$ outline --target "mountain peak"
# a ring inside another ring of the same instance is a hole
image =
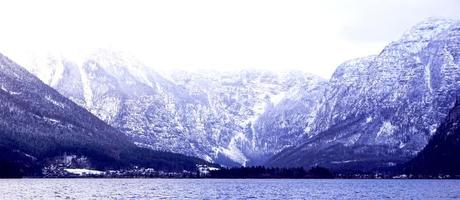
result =
[[[424,49],[427,45],[437,37],[446,31],[458,22],[458,21],[447,19],[429,18],[417,24],[404,33],[400,39],[396,41],[392,42],[384,48],[380,55],[385,55],[388,57],[393,57],[397,59],[402,56],[401,53],[405,53],[414,54],[418,53]]]
[[[457,22],[457,21],[449,19],[433,18],[429,18],[417,24],[411,28],[405,33],[403,34],[402,39],[403,40],[419,39],[421,38],[425,39],[429,39],[444,31]]]

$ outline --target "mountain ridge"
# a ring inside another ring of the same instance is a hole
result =
[[[391,43],[378,55],[349,61],[341,65],[331,79],[324,103],[316,119],[318,126],[304,143],[293,149],[289,149],[271,158],[267,165],[272,166],[303,166],[322,165],[334,168],[370,168],[389,167],[407,161],[422,149],[448,112],[451,102],[460,91],[458,55],[459,49],[458,31],[459,21],[430,19],[416,25],[399,40]]]
[[[129,168],[135,165],[159,169],[180,170],[187,169],[192,170],[196,168],[196,164],[207,164],[202,160],[165,152],[158,152],[140,148],[134,145],[131,140],[122,133],[118,131],[45,84],[26,70],[0,53],[0,139],[0,146],[2,150],[0,158],[1,169],[0,176],[5,177],[38,176],[43,173],[42,169],[51,166],[55,166],[62,156],[68,155],[68,159],[84,161],[84,167],[100,169],[110,169]],[[168,159],[177,161],[172,163]]]
[[[183,153],[226,165],[251,165],[266,164],[272,166],[305,166],[324,165],[339,168],[345,166],[372,168],[393,166],[406,161],[417,154],[426,144],[448,112],[451,100],[459,93],[458,34],[459,21],[430,18],[414,26],[398,40],[390,43],[377,55],[349,60],[338,66],[331,78],[326,80],[316,76],[295,72],[280,74],[262,70],[250,70],[218,72],[214,71],[203,72],[177,71],[169,73],[160,73],[134,59],[109,52],[97,53],[77,63],[62,59],[49,65],[47,82],[63,94],[133,139],[137,145],[155,149]],[[28,66],[29,70],[39,75],[43,65]],[[63,75],[51,76],[56,72]],[[53,65],[62,65],[63,69]]]
[[[175,71],[165,77],[133,58],[108,51],[104,51],[95,53],[79,64],[65,59],[58,60],[52,57],[48,62],[27,67],[30,71],[38,75],[62,94],[88,110],[106,122],[132,138],[138,145],[158,150],[165,150],[200,157],[210,161],[215,161],[230,165],[245,165],[258,157],[266,157],[274,153],[271,149],[265,149],[260,153],[255,153],[253,140],[255,136],[252,127],[268,105],[279,103],[284,96],[286,92],[293,93],[301,91],[300,85],[306,87],[324,81],[319,77],[297,72],[278,74],[265,70],[246,70],[227,72],[212,71],[204,72]]]

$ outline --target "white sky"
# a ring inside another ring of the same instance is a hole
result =
[[[429,17],[442,17],[460,19],[460,0],[327,0],[309,1],[281,0],[277,1],[265,0],[230,0],[226,1],[212,0],[127,0],[123,1],[71,0],[13,0],[0,2],[0,52],[19,62],[26,60],[31,52],[65,52],[69,54],[88,51],[97,48],[106,48],[124,51],[136,56],[145,63],[160,70],[171,69],[222,69],[259,68],[277,70],[286,70],[297,69],[317,74],[328,78],[339,64],[349,59],[378,53],[388,43],[399,38],[402,33],[417,23]]]

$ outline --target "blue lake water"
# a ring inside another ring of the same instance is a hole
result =
[[[282,180],[272,179],[268,180],[254,179],[5,179],[0,181],[0,199],[7,199],[127,199],[460,199],[460,180]]]

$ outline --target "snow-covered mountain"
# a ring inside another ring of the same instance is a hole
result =
[[[417,25],[410,30],[399,40],[390,44],[378,55],[353,60],[346,62],[337,68],[331,79],[321,106],[314,120],[312,130],[306,133],[307,137],[302,145],[287,149],[270,159],[267,164],[273,166],[300,166],[323,165],[333,167],[376,167],[389,166],[405,161],[414,156],[426,145],[428,140],[435,132],[437,127],[447,114],[453,103],[456,95],[460,95],[460,22],[440,19],[430,19]]]
[[[48,154],[59,154],[59,148],[78,149],[80,144],[82,146],[88,145],[84,148],[90,149],[94,146],[98,146],[103,153],[117,158],[122,149],[130,144],[129,140],[122,134],[63,96],[18,65],[6,57],[0,54],[0,128],[1,146],[11,148],[16,151],[21,152],[25,155],[29,154],[35,156],[45,156]],[[51,152],[54,148],[57,152]]]
[[[177,85],[193,93],[200,94],[208,101],[208,106],[211,116],[207,121],[213,123],[207,125],[212,129],[205,130],[216,138],[220,138],[224,142],[219,146],[213,148],[218,159],[220,154],[236,162],[246,164],[261,164],[269,157],[287,147],[294,145],[302,138],[303,132],[297,132],[293,134],[287,130],[283,130],[268,132],[273,122],[271,113],[278,105],[280,110],[303,112],[302,116],[308,116],[315,109],[296,110],[295,104],[310,104],[314,107],[319,103],[316,99],[322,96],[317,91],[324,86],[325,81],[318,77],[300,72],[276,73],[258,70],[248,70],[244,71],[225,72],[207,71],[199,73],[181,72],[174,73],[171,77]],[[306,94],[311,94],[311,102],[297,102],[291,105],[291,102],[299,100]],[[281,121],[274,126],[284,127],[291,122]],[[305,117],[300,117],[292,120],[302,121]],[[272,116],[277,118],[282,116]],[[288,106],[280,106],[289,104]]]
[[[415,26],[398,40],[386,46],[380,54],[348,61],[339,66],[329,81],[301,72],[280,73],[258,70],[189,72],[185,71],[174,71],[160,74],[135,59],[120,53],[108,51],[99,51],[78,61],[64,56],[51,56],[27,66],[32,73],[70,99],[132,138],[140,146],[186,154],[229,165],[248,165],[265,163],[266,159],[275,154],[266,164],[273,166],[302,166],[321,165],[344,168],[391,166],[408,160],[423,148],[449,110],[455,96],[460,94],[459,39],[459,21],[429,19]]]
[[[315,98],[320,96],[325,81],[318,77],[300,72],[279,74],[267,71],[254,70],[221,72],[217,71],[196,72],[176,71],[161,75],[126,54],[102,50],[80,61],[76,61],[58,56],[51,56],[28,66],[29,70],[62,94],[88,110],[109,124],[130,136],[138,145],[154,149],[176,152],[200,157],[210,161],[231,165],[242,165],[260,163],[270,156],[296,143],[304,132],[292,133],[288,131],[273,134],[264,131],[271,122],[266,123],[258,118],[265,115],[279,105],[289,104],[289,102],[303,99],[306,93],[314,93],[314,97],[308,98],[307,105],[315,107],[318,102]],[[285,128],[291,122],[285,121],[277,125]],[[307,115],[316,109],[299,110]],[[296,107],[284,106],[283,110],[295,110]],[[302,121],[306,117],[298,117],[293,120]],[[262,117],[265,121],[269,117]]]
[[[278,153],[286,148],[297,145],[304,140],[306,134],[310,133],[315,126],[315,119],[323,101],[328,82],[323,80],[319,81],[313,77],[305,78],[300,72],[292,72],[285,75],[289,77],[288,84],[295,86],[283,93],[283,98],[280,99],[278,103],[270,105],[254,124],[254,130],[257,134],[256,146],[260,152],[273,152]]]
[[[26,175],[46,175],[43,170],[52,173],[65,163],[67,167],[76,167],[69,164],[78,161],[80,167],[84,167],[100,169],[111,169],[128,168],[136,166],[153,168],[159,170],[177,171],[197,169],[197,164],[210,164],[203,160],[169,152],[160,152],[138,147],[123,133],[109,125],[59,93],[10,59],[0,54],[0,177],[20,177]],[[62,86],[69,86],[72,82],[67,82]],[[82,83],[74,82],[74,86]],[[98,99],[97,95],[91,99]]]

